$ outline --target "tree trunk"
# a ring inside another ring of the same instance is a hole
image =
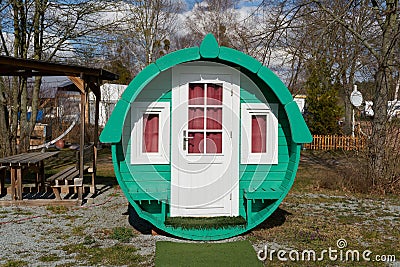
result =
[[[0,81],[0,156],[2,157],[11,155],[11,147],[9,131],[9,119],[8,108],[5,91],[4,82],[3,78],[1,76]]]
[[[387,108],[388,100],[387,87],[384,80],[385,78],[385,69],[381,69],[377,72],[375,84],[374,107],[374,117],[372,125],[372,131],[371,138],[369,144],[368,156],[370,163],[370,171],[369,169],[370,178],[374,187],[380,187],[380,181],[384,180],[388,174],[386,171],[386,161],[387,157],[386,152],[387,126]]]
[[[378,60],[378,68],[376,72],[375,79],[374,110],[374,117],[372,125],[372,133],[369,148],[369,154],[370,168],[369,172],[374,186],[384,194],[388,189],[388,182],[391,178],[391,170],[388,170],[388,165],[392,159],[390,153],[387,153],[387,148],[393,144],[388,144],[388,123],[387,111],[389,96],[389,85],[388,81],[390,77],[390,65],[393,55],[394,49],[397,43],[397,38],[393,38],[398,34],[397,17],[398,0],[386,0],[386,17],[381,29],[383,30],[382,43]]]
[[[44,13],[46,9],[47,5],[47,1],[35,0],[35,11],[33,23],[34,33],[34,54],[33,58],[36,60],[42,60],[43,40],[43,25]],[[31,106],[32,110],[31,117],[27,126],[27,132],[29,133],[28,138],[28,143],[30,143],[30,137],[33,132],[35,127],[39,104],[39,96],[42,79],[42,76],[36,76],[32,93],[31,99]]]
[[[28,108],[27,86],[27,79],[26,77],[22,77],[20,78],[21,84],[21,108],[19,124],[20,130],[20,138],[19,151],[20,153],[25,152],[28,150],[29,146],[28,119],[27,120]]]

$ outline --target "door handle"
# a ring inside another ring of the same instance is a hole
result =
[[[183,150],[185,151],[187,148],[187,143],[189,140],[194,138],[195,137],[191,137],[187,136],[187,132],[185,129],[183,132]]]

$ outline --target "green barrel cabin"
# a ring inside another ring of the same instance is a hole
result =
[[[195,240],[217,240],[239,235],[257,226],[271,215],[278,207],[292,186],[298,166],[302,144],[312,142],[312,137],[290,92],[277,76],[255,59],[239,51],[219,45],[213,35],[207,34],[199,47],[186,48],[166,55],[148,66],[133,79],[117,103],[100,137],[101,142],[111,144],[114,169],[119,184],[138,216],[159,229],[175,236]],[[237,222],[193,227],[173,223],[177,221],[195,220]]]

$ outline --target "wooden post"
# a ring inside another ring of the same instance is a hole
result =
[[[83,180],[82,181],[83,183],[84,171],[84,154],[85,140],[85,136],[86,108],[87,88],[88,85],[86,81],[84,81],[84,90],[81,94],[81,115],[80,136],[80,151],[79,156],[80,154],[79,161],[79,178]],[[83,196],[83,184],[80,186],[78,186],[78,201],[81,201]]]
[[[40,175],[40,181],[41,189],[42,191],[46,191],[45,184],[45,174],[44,161],[40,161],[39,164],[40,171],[39,169]]]
[[[83,177],[84,173],[84,157],[85,137],[85,120],[86,96],[86,92],[85,92],[81,94],[81,114],[80,133],[80,151],[79,156],[80,154],[79,161],[79,174],[81,178]],[[86,82],[85,85],[86,87]]]
[[[96,189],[95,180],[97,168],[97,153],[98,143],[99,141],[98,134],[99,110],[99,106],[101,98],[100,81],[98,81],[96,87],[97,85],[97,94],[93,94],[95,95],[95,114],[94,131],[94,135],[93,133],[94,138],[94,142],[93,153],[94,153],[93,157],[93,161],[92,168],[93,166],[92,179],[92,183],[90,189],[90,193],[94,194],[96,193]]]
[[[15,194],[16,188],[16,172],[15,168],[11,167],[10,169],[11,175],[11,196],[12,200],[15,200],[16,196]]]
[[[18,200],[22,200],[22,188],[23,190],[22,185],[22,168],[20,167],[16,169],[17,183],[17,198]]]
[[[5,194],[6,194],[5,185],[6,168],[7,167],[0,166],[0,195]]]

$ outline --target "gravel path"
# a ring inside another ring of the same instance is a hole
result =
[[[114,193],[114,194],[107,193],[97,196],[93,204],[79,207],[76,206],[67,208],[44,206],[6,206],[1,208],[0,219],[0,233],[2,248],[0,251],[0,264],[4,264],[8,261],[22,260],[31,263],[29,266],[45,266],[46,264],[40,261],[39,257],[48,254],[55,254],[63,259],[58,262],[52,262],[49,266],[61,265],[71,261],[60,247],[69,244],[79,244],[86,235],[96,238],[101,238],[101,232],[119,226],[127,226],[127,216],[122,215],[126,210],[127,206],[126,199],[120,194]],[[112,240],[104,239],[103,242],[113,242]]]
[[[19,265],[11,265],[10,262],[23,261],[32,267],[47,266],[87,266],[84,261],[77,262],[75,255],[66,253],[61,247],[65,246],[84,243],[88,240],[97,244],[102,247],[112,247],[120,242],[109,237],[115,227],[124,227],[133,229],[128,220],[127,209],[128,203],[120,188],[116,189],[111,189],[93,199],[90,204],[86,204],[82,206],[65,207],[55,206],[5,206],[0,208],[0,240],[1,244],[0,255],[0,266],[21,266]],[[144,258],[143,266],[152,266],[154,261],[155,245],[157,241],[191,242],[160,235],[145,235],[134,230],[135,235],[127,244],[135,246]],[[47,261],[42,258],[47,255],[54,255],[56,260]],[[225,242],[240,240],[244,240],[243,236],[222,241]]]

